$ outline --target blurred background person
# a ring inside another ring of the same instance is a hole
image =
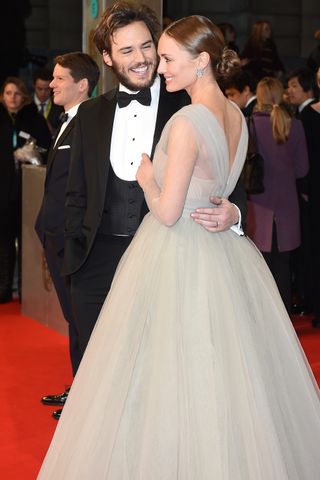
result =
[[[12,297],[12,287],[16,254],[15,239],[20,236],[21,216],[19,170],[15,168],[14,151],[18,148],[23,146],[28,135],[37,140],[37,144],[47,150],[51,143],[51,135],[45,120],[38,112],[36,106],[32,103],[32,99],[23,81],[16,77],[10,77],[5,80],[0,93],[0,163],[1,167],[0,184],[0,282],[0,304],[10,301]]]
[[[50,83],[52,80],[52,75],[51,71],[46,68],[40,68],[35,71],[33,75],[33,83],[34,91],[33,100],[40,114],[43,115],[47,122],[49,128],[53,137],[55,133],[61,122],[60,117],[64,111],[63,107],[57,105],[53,102],[52,95],[52,88],[50,87]]]
[[[218,26],[222,32],[224,37],[226,46],[230,49],[234,50],[238,55],[240,51],[238,46],[236,43],[236,32],[235,28],[232,24],[225,22],[226,23],[222,23],[218,24]]]
[[[320,102],[318,97],[318,101],[311,103],[302,110],[300,117],[304,127],[307,143],[310,168],[308,176],[308,213],[310,233],[310,263],[311,277],[310,281],[311,287],[311,305],[314,316],[312,323],[315,328],[320,328],[320,292],[319,285],[320,263],[320,250],[319,246],[320,230],[319,214],[320,196],[320,143],[319,139],[320,129]],[[317,83],[320,90],[320,66],[317,72]]]
[[[298,117],[306,106],[316,101],[317,93],[318,89],[314,72],[310,69],[306,67],[300,67],[291,72],[288,77],[288,84],[287,93],[289,102],[296,107],[296,113]]]
[[[272,36],[272,31],[270,23],[264,20],[259,20],[253,24],[250,36],[241,53],[242,65],[253,74],[256,79],[259,80],[266,76],[277,77],[281,77],[285,70],[283,65],[279,57],[277,48]]]
[[[228,99],[236,103],[242,111],[245,117],[250,117],[255,106],[257,101],[255,92],[256,92],[257,81],[250,72],[243,69],[240,69],[233,75],[224,82],[223,87],[224,92]]]
[[[320,66],[320,29],[319,29],[315,31],[314,38],[317,40],[317,44],[313,50],[311,52],[307,60],[307,65],[312,71],[317,72],[317,71]]]
[[[300,214],[301,236],[301,245],[294,253],[292,257],[293,306],[292,313],[303,314],[308,313],[312,310],[313,296],[313,290],[311,274],[312,267],[309,210],[309,182],[308,177],[297,180]],[[302,120],[308,144],[309,144],[309,136],[307,130],[309,122],[305,123],[305,116],[301,114],[311,106],[316,101],[318,89],[316,83],[315,73],[310,69],[306,67],[300,67],[291,72],[288,77],[287,97],[294,111],[296,117]],[[309,147],[309,156],[310,154],[310,145]]]
[[[35,228],[42,245],[50,272],[64,317],[68,324],[69,340],[69,350],[73,374],[76,374],[81,358],[77,327],[72,310],[69,277],[61,276],[61,271],[64,254],[65,200],[65,194],[70,162],[76,118],[79,106],[91,96],[98,81],[100,72],[97,63],[88,55],[81,52],[73,52],[55,57],[55,67],[53,73],[53,79],[51,83],[54,93],[54,102],[65,110],[64,121],[61,125],[58,133],[49,153],[43,198],[36,222]],[[67,398],[69,389],[57,394],[44,396],[41,401],[46,405],[54,405],[63,406]],[[58,420],[63,409],[58,409],[53,412],[53,417]]]
[[[264,159],[264,180],[265,192],[257,195],[250,195],[248,203],[247,232],[262,253],[274,277],[283,301],[289,313],[291,308],[291,286],[290,253],[300,245],[300,232],[299,209],[296,185],[296,178],[305,176],[308,170],[308,160],[306,143],[303,128],[300,122],[290,116],[287,109],[282,106],[283,86],[278,79],[268,77],[261,80],[257,86],[257,104],[253,117],[253,126],[250,124],[250,134],[254,136],[258,150]]]

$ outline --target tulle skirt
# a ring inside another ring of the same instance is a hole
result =
[[[48,480],[311,480],[320,479],[320,410],[319,391],[271,275],[261,255],[247,237],[238,237],[233,231],[210,234],[186,217],[170,229],[160,224],[148,213],[120,263],[110,292],[102,310],[38,478]]]

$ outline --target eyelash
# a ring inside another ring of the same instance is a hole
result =
[[[147,46],[142,46],[141,49],[146,50],[146,49],[150,49],[151,47],[151,45],[145,45]],[[124,55],[128,55],[132,53],[133,51],[131,50],[130,50],[123,52]]]

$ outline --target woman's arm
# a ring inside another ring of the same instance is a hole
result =
[[[141,164],[137,172],[136,177],[145,194],[146,201],[151,212],[160,222],[167,226],[173,226],[181,216],[190,182],[198,154],[198,148],[195,136],[195,132],[188,118],[181,116],[177,116],[172,123],[169,134],[167,149],[167,160],[162,187],[160,188],[154,177],[152,163],[147,155],[143,153]]]

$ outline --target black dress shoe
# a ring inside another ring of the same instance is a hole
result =
[[[312,326],[315,328],[320,328],[320,319],[319,317],[315,317],[312,321]]]
[[[41,400],[43,404],[51,406],[63,406],[65,403],[67,399],[70,388],[66,389],[62,394],[44,396]]]
[[[62,409],[59,409],[57,410],[52,413],[52,417],[57,420],[59,420],[62,412]]]

